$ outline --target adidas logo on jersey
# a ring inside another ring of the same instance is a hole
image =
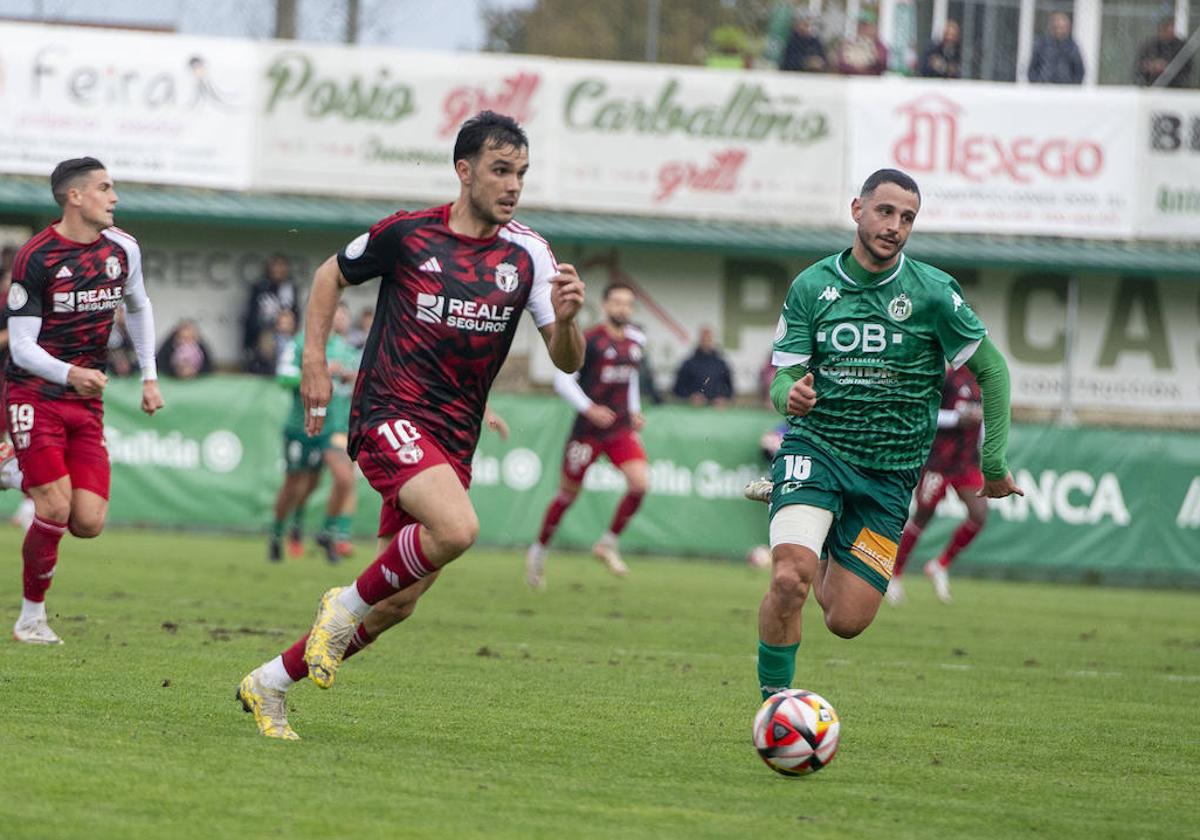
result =
[[[817,299],[832,302],[838,300],[841,296],[837,289],[831,285],[827,285],[818,297]]]
[[[68,266],[64,264],[55,275],[55,279],[64,279],[71,278],[73,275],[71,271]]]
[[[442,273],[442,267],[439,260],[435,257],[431,257],[419,266],[419,270],[431,273]]]

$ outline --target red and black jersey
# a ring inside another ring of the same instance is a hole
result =
[[[974,425],[940,428],[935,436],[926,468],[944,475],[954,475],[980,464],[980,441],[981,425]],[[981,404],[981,393],[975,377],[965,365],[957,369],[948,371],[943,385],[941,411],[961,412],[965,409],[977,409]]]
[[[103,371],[106,367],[107,345],[116,310],[123,302],[126,282],[133,268],[140,271],[140,255],[134,238],[115,228],[106,229],[93,243],[79,243],[64,238],[51,226],[32,237],[15,256],[7,309],[8,318],[26,316],[42,318],[38,344],[52,356],[71,365]],[[86,399],[69,387],[48,381],[17,366],[10,356],[5,369],[8,382],[34,386],[47,399]]]
[[[374,321],[365,345],[350,412],[349,451],[355,457],[364,431],[383,423],[405,418],[432,435],[451,457],[468,466],[473,455],[490,386],[509,352],[523,310],[528,309],[539,328],[554,321],[549,281],[557,272],[556,262],[546,241],[528,228],[513,221],[501,227],[494,238],[476,239],[457,234],[449,228],[449,205],[413,212],[399,212],[381,221],[346,246],[338,255],[339,270],[351,285],[382,277]]]
[[[611,409],[617,416],[615,422],[605,430],[595,426],[582,413],[577,416],[572,434],[572,438],[599,437],[632,428],[632,415],[640,410],[638,373],[644,350],[645,339],[641,331],[627,326],[622,337],[615,339],[604,325],[596,325],[585,332],[586,350],[584,363],[576,377],[577,384],[591,402]]]

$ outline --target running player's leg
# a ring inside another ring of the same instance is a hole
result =
[[[624,474],[626,482],[626,493],[619,502],[608,530],[593,547],[593,551],[605,564],[609,571],[618,576],[625,576],[629,570],[620,555],[618,548],[619,536],[641,505],[649,486],[649,473],[645,453],[636,432],[630,431],[611,440],[604,449],[612,462]]]
[[[772,570],[770,583],[759,609],[758,679],[763,698],[790,686],[794,676],[796,655],[801,639],[802,609],[819,569],[818,557],[833,519],[832,511],[808,505],[796,504],[777,508],[773,513],[770,529],[770,540],[772,548]]]
[[[886,597],[890,604],[899,605],[907,599],[901,578],[909,558],[921,535],[946,491],[947,484],[942,474],[936,471],[923,470],[915,492],[916,509],[905,525],[901,535],[893,575],[889,582]]]
[[[528,549],[526,561],[526,582],[534,589],[545,589],[544,567],[548,552],[548,546],[566,511],[578,497],[585,474],[600,453],[598,447],[591,442],[570,438],[565,445],[561,468],[560,484],[557,493],[546,509],[537,539]]]
[[[954,531],[939,557],[928,562],[924,570],[933,585],[937,597],[944,603],[952,601],[948,572],[948,568],[961,551],[969,545],[982,530],[987,521],[988,511],[987,500],[976,495],[983,484],[981,472],[976,471],[951,479],[956,493],[967,508],[968,516]]]

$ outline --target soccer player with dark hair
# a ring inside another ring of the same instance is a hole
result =
[[[825,625],[836,635],[849,639],[861,633],[875,618],[892,572],[912,493],[935,432],[945,365],[969,367],[979,380],[986,426],[982,457],[984,480],[980,495],[997,498],[1020,493],[1005,463],[1010,416],[1008,368],[952,276],[907,257],[902,253],[922,202],[916,182],[903,172],[883,168],[870,176],[850,206],[857,231],[852,246],[801,271],[789,290],[776,331],[772,359],[778,369],[771,387],[772,402],[791,426],[775,458],[770,482],[751,482],[746,495],[770,501],[771,582],[759,610],[758,680],[764,698],[791,685],[801,633],[801,612],[811,589],[824,612]]]
[[[605,321],[585,331],[586,351],[583,367],[576,374],[556,373],[555,388],[579,413],[565,446],[559,490],[546,511],[537,539],[527,552],[526,580],[535,589],[545,588],[544,568],[548,545],[563,515],[579,494],[587,469],[603,454],[625,475],[626,493],[619,503],[609,527],[593,547],[593,554],[616,576],[623,577],[629,572],[618,551],[619,536],[640,506],[648,488],[648,464],[638,433],[645,422],[641,412],[638,370],[644,353],[645,338],[641,331],[630,325],[635,303],[634,289],[623,283],[614,283],[605,288],[602,305]]]
[[[12,635],[21,643],[60,644],[61,640],[47,624],[44,600],[57,564],[59,541],[67,531],[83,539],[97,536],[102,530],[108,507],[110,467],[104,442],[102,394],[108,379],[103,371],[116,308],[126,306],[128,327],[143,375],[142,411],[152,415],[164,405],[157,382],[153,312],[145,291],[139,246],[134,238],[112,224],[118,198],[111,178],[101,162],[88,156],[60,162],[50,177],[51,189],[63,217],[33,237],[17,252],[7,302],[10,349],[5,397],[9,429],[24,478],[24,488],[34,501],[35,515],[23,545],[24,601]]]
[[[479,522],[468,495],[471,464],[492,383],[506,357],[523,311],[529,310],[556,368],[572,373],[582,365],[585,343],[575,319],[584,299],[584,285],[571,265],[558,263],[544,238],[513,220],[529,164],[528,140],[514,119],[485,110],[468,121],[459,130],[453,157],[461,191],[453,203],[413,212],[398,212],[379,222],[317,268],[308,303],[301,383],[308,435],[321,432],[332,390],[325,350],[334,310],[345,286],[383,278],[351,405],[349,451],[382,499],[378,558],[352,583],[325,592],[309,635],[244,677],[236,694],[264,736],[293,740],[298,737],[286,719],[285,691],[306,675],[322,689],[332,685],[340,663],[390,627],[408,617],[441,568],[466,552],[477,538]]]
[[[987,499],[978,494],[985,481],[980,466],[979,446],[983,416],[979,386],[968,367],[948,370],[942,389],[942,399],[937,418],[937,432],[916,489],[916,510],[905,526],[900,541],[893,574],[886,593],[889,604],[898,605],[906,599],[901,579],[908,558],[943,497],[951,487],[967,509],[967,519],[958,526],[940,555],[924,564],[924,573],[930,579],[938,599],[944,603],[951,602],[948,568],[954,560],[978,535],[986,524],[988,513]]]

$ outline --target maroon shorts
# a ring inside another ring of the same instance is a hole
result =
[[[108,500],[110,488],[110,464],[104,440],[103,419],[103,404],[101,399],[46,399],[34,388],[10,383],[5,392],[6,413],[10,434],[24,478],[23,490],[48,484],[68,475],[73,489],[86,489]]]
[[[602,455],[607,456],[612,463],[618,467],[627,462],[646,459],[646,455],[638,434],[630,428],[601,438],[585,437],[569,439],[565,447],[562,464],[562,474],[565,479],[575,482],[582,482],[585,474],[590,466]]]
[[[446,464],[454,470],[465,489],[469,489],[471,478],[470,469],[458,460],[451,458],[434,438],[409,421],[397,419],[364,431],[359,445],[356,461],[371,486],[382,498],[378,537],[387,537],[397,533],[402,527],[418,521],[400,506],[398,495],[400,488],[418,474],[434,466]]]
[[[951,474],[946,474],[928,469],[923,470],[917,485],[916,491],[917,505],[922,508],[935,508],[951,487],[957,490],[977,490],[982,488],[984,483],[980,467],[972,466]]]

